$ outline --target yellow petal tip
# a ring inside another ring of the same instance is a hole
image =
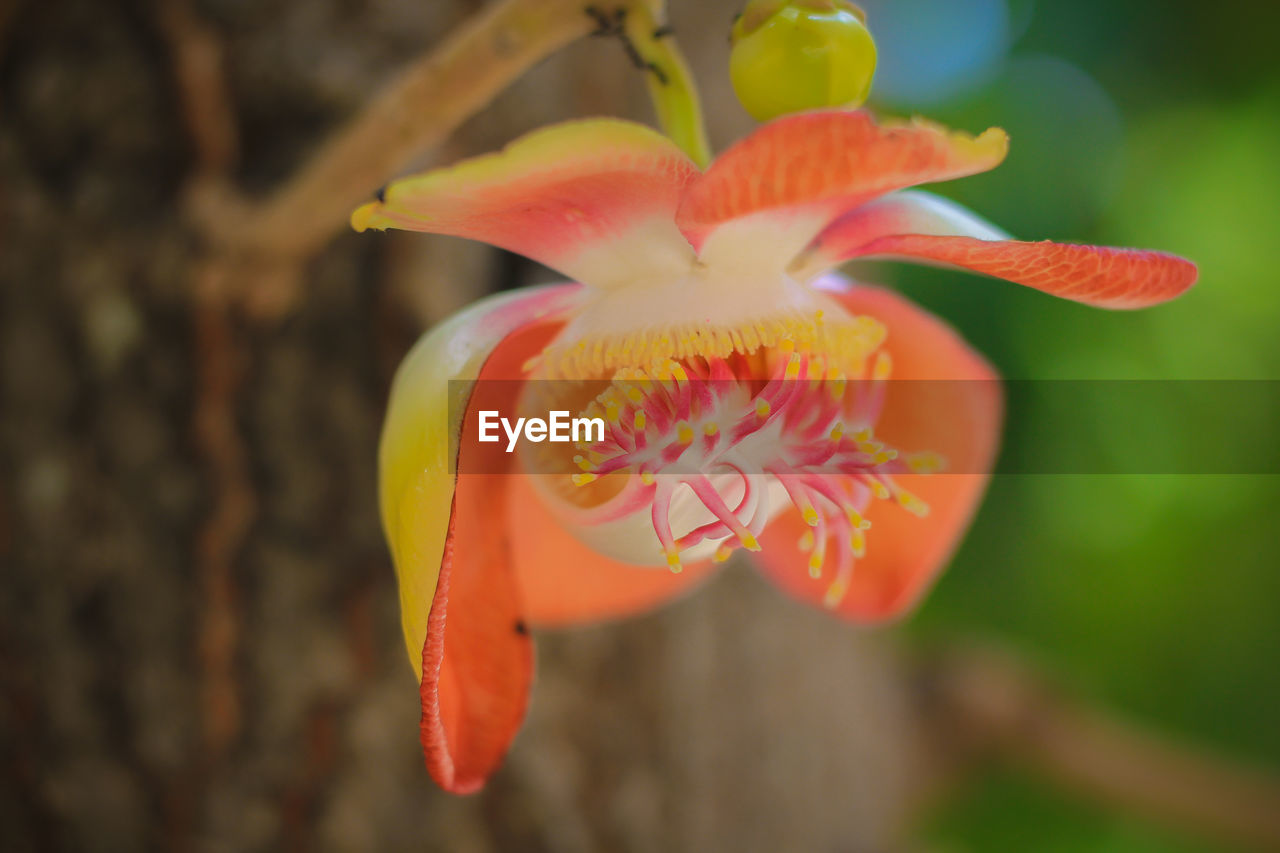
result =
[[[351,227],[357,232],[362,233],[367,230],[372,226],[372,220],[379,203],[377,202],[370,202],[359,207],[351,214],[350,221]]]

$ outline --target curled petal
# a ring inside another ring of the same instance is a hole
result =
[[[978,506],[996,456],[1002,412],[1002,392],[995,371],[947,325],[888,290],[850,285],[832,276],[817,284],[831,290],[850,311],[875,317],[889,329],[886,349],[893,359],[893,378],[888,384],[884,413],[876,427],[877,437],[900,449],[936,451],[946,459],[948,473],[897,476],[895,481],[929,505],[928,515],[921,519],[889,501],[873,501],[865,515],[872,525],[866,536],[866,555],[856,561],[849,589],[834,611],[843,617],[869,623],[897,617],[917,601],[951,557]],[[809,528],[793,508],[765,530],[758,562],[763,572],[791,595],[820,606],[828,586],[809,576],[807,556],[795,544]]]
[[[698,173],[696,167],[669,139],[642,125],[609,118],[563,123],[530,133],[494,154],[477,157],[450,167],[393,182],[373,201],[354,212],[351,223],[356,230],[396,228],[452,235],[486,242],[516,252],[558,270],[578,281],[606,288],[644,275],[659,276],[688,268],[693,252],[672,223],[684,186]]]
[[[458,794],[477,790],[499,763],[523,717],[532,670],[532,650],[525,630],[502,507],[501,477],[454,475],[449,456],[451,446],[468,453],[468,444],[456,441],[461,429],[474,433],[477,405],[475,388],[505,387],[511,383],[473,383],[476,378],[514,379],[524,361],[545,345],[582,289],[571,285],[518,291],[480,302],[423,336],[396,375],[380,450],[380,491],[382,518],[399,581],[403,630],[411,661],[421,681],[422,714],[421,735],[429,771],[441,786]],[[457,459],[463,469],[483,470],[479,462]]]
[[[956,178],[992,169],[1005,157],[1008,137],[995,127],[976,137],[949,131],[925,121],[878,125],[866,111],[828,110],[791,115],[769,123],[724,152],[703,175],[691,181],[676,216],[679,227],[708,264],[735,254],[739,247],[754,241],[737,233],[769,234],[778,265],[786,265],[836,216],[886,193],[914,185]]]

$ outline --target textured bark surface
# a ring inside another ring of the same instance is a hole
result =
[[[142,0],[0,2],[0,563],[0,832],[5,850],[269,849],[614,850],[893,850],[920,763],[901,670],[886,639],[862,634],[784,600],[740,567],[680,604],[638,621],[539,637],[539,676],[530,719],[505,767],[483,794],[462,800],[439,793],[425,775],[417,740],[417,691],[401,645],[394,581],[376,519],[374,458],[385,392],[394,365],[423,325],[487,290],[520,284],[539,273],[513,258],[457,242],[407,235],[340,235],[307,268],[299,306],[274,322],[231,322],[213,378],[197,370],[198,349],[214,339],[197,329],[193,301],[198,245],[180,213],[192,156],[156,7]],[[270,191],[395,69],[479,7],[471,0],[203,0],[196,9],[224,42],[242,148],[236,179],[249,195]],[[488,150],[539,124],[579,114],[647,115],[641,79],[612,42],[579,43],[530,74],[426,161]],[[202,384],[230,381],[236,429],[250,479],[248,536],[233,543],[229,577],[202,576],[200,552],[223,545],[209,529],[216,475],[196,450],[196,408]],[[725,36],[735,3],[678,3],[674,17],[711,104],[713,140],[721,146],[745,126],[727,88]]]

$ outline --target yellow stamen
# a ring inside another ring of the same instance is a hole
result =
[[[824,598],[824,606],[828,609],[833,609],[839,605],[847,592],[847,586],[842,580],[838,579],[829,586]]]
[[[789,359],[784,374],[785,378],[792,381],[798,377],[800,370],[801,360],[799,355],[793,353]]]
[[[927,516],[929,512],[929,505],[913,494],[905,490],[899,489],[897,495],[897,503],[909,512],[918,517],[923,517]]]
[[[873,378],[878,381],[886,380],[890,377],[892,370],[892,360],[890,354],[882,351],[878,354],[874,363],[873,372]]]

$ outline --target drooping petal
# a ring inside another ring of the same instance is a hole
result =
[[[1198,271],[1194,263],[1174,255],[1156,251],[1058,243],[1002,240],[949,227],[957,224],[956,219],[929,219],[916,210],[896,221],[891,217],[877,218],[875,210],[856,211],[836,221],[817,238],[802,263],[809,270],[823,269],[852,258],[888,258],[953,266],[1018,283],[1060,297],[1098,307],[1117,309],[1143,308],[1172,299],[1189,289],[1196,281]]]
[[[458,794],[476,790],[497,766],[523,717],[531,675],[532,654],[522,615],[502,506],[501,477],[484,474],[454,474],[449,448],[459,447],[458,470],[487,470],[483,463],[462,457],[478,446],[473,442],[457,442],[458,434],[476,432],[476,388],[504,387],[505,383],[474,383],[477,378],[509,379],[518,377],[521,363],[548,342],[582,288],[562,285],[505,294],[476,304],[422,337],[396,375],[380,450],[380,493],[383,522],[398,577],[405,639],[412,664],[422,682],[422,740],[429,770],[441,786]]]
[[[396,228],[460,236],[493,244],[533,259],[593,286],[609,287],[640,278],[670,276],[688,268],[694,254],[672,221],[685,185],[698,173],[696,167],[668,138],[642,125],[608,118],[562,123],[532,132],[497,153],[474,158],[450,167],[393,182],[374,201],[356,210],[351,219],[356,230]]]
[[[841,302],[852,312],[873,316],[889,328],[885,348],[893,359],[893,379],[889,382],[884,412],[875,430],[877,438],[903,450],[934,451],[946,458],[950,473],[900,475],[894,479],[929,505],[928,516],[920,519],[890,501],[873,501],[865,515],[872,524],[866,535],[866,555],[856,562],[850,587],[834,612],[844,617],[861,621],[880,621],[899,615],[918,599],[949,560],[978,505],[996,456],[1002,412],[1002,394],[995,371],[947,325],[888,290],[848,284],[832,275],[817,284],[834,290]],[[763,552],[756,557],[764,573],[790,594],[821,607],[828,584],[810,577],[807,556],[795,546],[808,527],[794,509],[772,523],[762,536]]]
[[[530,475],[514,475],[507,493],[508,515],[514,546],[514,561],[526,618],[532,626],[559,627],[637,614],[692,590],[712,574],[717,567],[709,561],[687,564],[679,574],[663,568],[642,567],[613,560],[594,551],[569,534],[545,506],[543,498],[533,486]]]
[[[828,110],[786,116],[762,127],[724,152],[703,175],[691,181],[677,214],[678,225],[707,264],[730,262],[744,252],[766,245],[779,269],[789,263],[828,223],[842,213],[889,192],[922,183],[941,181],[986,171],[1001,162],[1007,150],[1007,136],[995,127],[975,138],[919,120],[908,123],[878,125],[866,111]]]

